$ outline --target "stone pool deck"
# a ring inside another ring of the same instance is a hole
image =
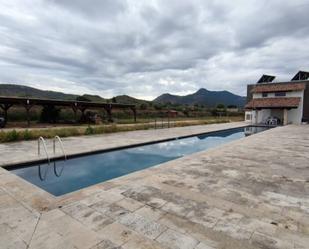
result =
[[[97,249],[155,249],[159,248],[186,249],[308,249],[309,241],[309,125],[297,126],[291,125],[270,130],[238,140],[211,150],[191,155],[99,184],[59,197],[53,196],[1,168],[0,169],[0,248],[52,248],[63,249],[74,248]],[[168,131],[160,130],[155,139],[174,134],[172,129]],[[141,138],[133,138],[127,141],[133,143]],[[6,155],[6,160],[16,160]],[[1,147],[1,158],[3,155],[3,147]]]

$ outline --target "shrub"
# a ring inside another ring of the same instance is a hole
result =
[[[92,127],[90,126],[89,125],[85,131],[85,135],[90,135],[95,134],[95,129]]]
[[[10,131],[0,131],[0,142],[11,142],[23,140],[28,140],[37,139],[41,136],[45,138],[52,138],[57,135],[61,137],[77,136],[99,134],[118,132],[122,132],[138,130],[153,129],[155,124],[151,123],[137,123],[133,125],[118,125],[112,124],[112,125],[88,126],[72,127],[64,128],[42,129],[38,129],[19,131],[14,130]],[[187,120],[179,121],[175,123],[171,123],[171,127],[179,127],[191,125],[202,125],[216,123],[222,123],[234,121],[239,121],[243,120],[243,114],[242,116],[228,117],[211,117],[205,119],[195,120]]]
[[[17,141],[19,137],[19,134],[18,133],[15,129],[11,131],[6,134],[5,140],[6,142],[10,142]]]
[[[23,136],[22,136],[24,140],[29,140],[33,139],[33,135],[29,130],[25,130],[23,133]]]

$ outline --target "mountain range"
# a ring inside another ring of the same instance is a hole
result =
[[[0,96],[18,97],[41,98],[49,99],[70,100],[75,100],[79,97],[83,97],[83,98],[93,102],[109,102],[116,101],[117,103],[130,104],[134,104],[138,105],[143,103],[147,103],[149,101],[137,99],[133,97],[126,95],[121,95],[117,96],[112,99],[107,99],[102,97],[98,95],[94,95],[86,94],[82,95],[70,94],[54,91],[43,90],[27,86],[22,85],[8,84],[0,84]]]
[[[118,103],[130,104],[134,104],[139,105],[145,103],[150,103],[151,101],[137,99],[127,95],[123,95],[117,96],[112,99],[105,99],[98,95],[92,95],[86,94],[82,95],[68,94],[60,92],[42,90],[35,88],[22,85],[8,84],[0,84],[0,96],[43,98],[55,99],[72,100],[82,96],[83,98],[93,102],[104,102],[115,101]],[[194,93],[184,96],[174,95],[167,93],[161,95],[151,102],[158,104],[165,104],[169,103],[173,104],[192,105],[197,104],[204,105],[208,107],[214,107],[218,104],[231,105],[235,105],[239,107],[243,107],[245,103],[246,97],[239,96],[227,91],[210,91],[203,88]]]
[[[196,92],[192,94],[186,95],[184,96],[174,95],[167,93],[161,95],[154,100],[155,103],[168,103],[175,104],[192,105],[197,104],[204,105],[208,107],[214,107],[219,104],[230,105],[234,105],[239,107],[243,107],[245,105],[246,97],[239,96],[227,91],[210,91],[206,89],[202,88]]]

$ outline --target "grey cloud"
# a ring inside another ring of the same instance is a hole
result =
[[[127,94],[139,97],[153,98],[164,92],[181,93],[193,92],[201,87],[217,90],[229,90],[239,94],[245,94],[245,84],[256,79],[265,72],[281,75],[289,78],[298,68],[309,69],[308,32],[308,16],[309,6],[305,0],[285,1],[246,1],[242,0],[230,1],[176,0],[132,1],[109,0],[105,1],[16,0],[8,1],[0,0],[0,78],[0,82],[13,82],[37,86],[41,83],[42,88],[76,92],[81,93],[85,91],[107,97],[118,94]]]
[[[239,43],[240,47],[257,47],[262,46],[265,42],[275,37],[294,36],[302,37],[306,34],[308,34],[309,28],[308,24],[309,20],[308,12],[309,8],[309,4],[304,1],[285,1],[287,2],[279,1],[260,1],[252,6],[252,2],[248,1],[248,12],[241,16],[234,15],[233,19],[237,21],[231,23],[235,24],[234,28],[239,39]]]
[[[67,0],[49,0],[49,2],[54,3],[60,6],[66,8],[70,12],[76,12],[83,15],[87,18],[91,18],[102,19],[106,20],[115,18],[116,17],[127,9],[127,2],[124,0],[93,0],[89,1],[81,0],[73,0],[75,1]]]

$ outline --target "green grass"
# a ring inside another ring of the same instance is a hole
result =
[[[57,135],[61,137],[79,136],[86,135],[91,135],[108,133],[123,132],[129,131],[140,130],[154,129],[154,124],[150,123],[138,123],[134,124],[118,124],[104,125],[90,126],[68,127],[62,127],[46,129],[35,129],[27,130],[19,129],[21,130],[0,131],[0,143],[8,142],[21,141],[33,140],[37,139],[41,136],[45,138],[52,138]],[[240,118],[231,118],[214,118],[210,119],[190,120],[183,120],[171,123],[171,127],[181,127],[193,125],[202,125],[220,123],[227,123],[233,121],[240,121]],[[160,127],[162,123],[158,122],[158,127]],[[163,128],[167,128],[167,124],[165,124]]]

